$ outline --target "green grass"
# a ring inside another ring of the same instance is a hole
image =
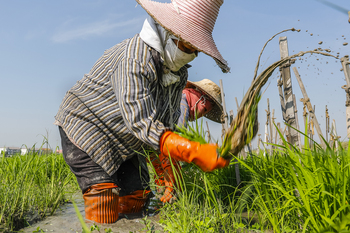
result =
[[[341,232],[336,226],[345,221],[344,229],[349,230],[350,222],[347,217],[350,212],[349,204],[350,180],[350,150],[346,150],[341,148],[337,151],[333,148],[328,147],[323,150],[317,143],[312,149],[308,145],[308,140],[305,140],[304,148],[301,151],[296,148],[291,149],[285,140],[285,145],[265,157],[260,155],[246,161],[240,160],[240,163],[250,170],[253,175],[254,179],[253,183],[256,194],[253,198],[254,204],[251,209],[258,212],[266,218],[266,224],[276,232],[283,232],[283,227],[297,231],[308,232],[321,232],[325,230],[329,232]]]
[[[28,225],[27,218],[28,214],[37,214],[42,218],[53,214],[56,210],[71,194],[79,189],[75,177],[64,160],[61,154],[57,154],[39,155],[34,153],[22,156],[18,155],[11,157],[0,156],[0,178],[1,182],[0,189],[0,231],[4,232],[9,231],[17,230]]]
[[[264,155],[263,151],[244,160],[239,157],[235,157],[239,163],[242,182],[241,186],[236,188],[234,161],[226,168],[217,170],[211,173],[205,173],[192,164],[186,164],[181,171],[183,179],[180,179],[182,190],[177,192],[177,202],[170,204],[166,204],[160,209],[161,223],[165,230],[172,232],[235,232],[239,229],[253,229],[258,232],[327,232],[350,232],[350,150],[341,147],[337,150],[328,146],[324,149],[316,143],[310,148],[307,137],[301,150],[291,146],[284,139],[284,145],[274,145],[275,149]],[[203,134],[201,127],[191,127],[197,131],[198,135]]]

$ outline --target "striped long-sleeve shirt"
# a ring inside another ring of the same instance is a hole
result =
[[[187,127],[187,123],[189,119],[189,113],[190,111],[186,96],[186,94],[184,93],[182,93],[182,97],[180,106],[181,112],[181,114],[178,120],[177,125],[179,127]]]
[[[167,87],[162,86],[161,81],[157,74],[157,61],[152,55],[152,48],[146,45],[138,35],[126,40],[105,51],[104,55],[96,62],[90,71],[67,92],[55,117],[56,123],[61,126],[72,141],[85,152],[110,175],[114,174],[123,162],[149,146],[155,149],[159,149],[159,141],[162,134],[171,124],[170,120],[176,123],[180,115],[180,106],[182,91],[186,84],[188,75],[186,67],[181,68],[177,73],[180,77],[180,81]],[[173,108],[173,114],[170,118],[170,108]]]

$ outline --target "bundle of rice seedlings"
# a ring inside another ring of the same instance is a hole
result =
[[[181,136],[192,141],[198,142],[201,144],[206,144],[208,143],[205,138],[205,133],[203,129],[203,121],[201,121],[200,127],[198,124],[198,119],[197,121],[196,119],[195,126],[191,126],[193,125],[187,123],[188,127],[182,126],[183,127],[176,126],[176,133]],[[197,117],[195,118],[197,119]]]
[[[241,150],[247,144],[256,136],[258,129],[258,104],[261,98],[261,90],[271,76],[275,69],[297,57],[300,57],[308,53],[313,54],[320,54],[326,56],[330,56],[338,59],[337,57],[331,54],[316,50],[308,51],[302,51],[298,53],[282,59],[274,63],[268,67],[257,76],[257,72],[260,62],[260,58],[268,42],[281,33],[288,31],[300,31],[293,28],[291,29],[283,30],[272,37],[266,42],[259,56],[255,71],[253,80],[241,103],[236,116],[231,123],[229,128],[225,134],[225,137],[222,145],[219,150],[220,156],[226,159],[230,159],[232,155],[236,156]],[[195,140],[196,138],[200,138],[200,132],[190,129],[191,130],[181,129],[181,135],[191,140]],[[205,140],[203,136],[201,140]]]

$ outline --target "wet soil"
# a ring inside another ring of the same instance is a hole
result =
[[[54,232],[67,233],[65,232],[82,233],[82,227],[76,214],[74,207],[72,203],[68,203],[60,207],[53,216],[49,216],[42,221],[35,223],[30,226],[20,230],[20,232],[29,233],[36,232]],[[116,223],[112,224],[104,224],[96,223],[100,230],[95,230],[91,232],[105,232],[105,230],[112,230],[108,232],[119,233],[136,233],[147,232],[147,230],[142,230],[146,228],[144,221],[144,217],[140,215],[121,216]],[[154,228],[152,229],[162,231],[162,227],[158,224],[159,218],[158,214],[153,216],[147,216],[147,221],[149,226]],[[84,203],[83,198],[81,194],[77,194],[73,197],[81,214],[84,218]],[[86,223],[89,228],[94,225],[94,222],[84,219]],[[41,229],[41,231],[36,230]]]
[[[78,218],[72,203],[67,203],[60,207],[53,216],[50,216],[41,221],[38,220],[39,216],[34,213],[32,214],[31,219],[28,219],[31,224],[31,226],[21,229],[19,232],[27,233],[40,232],[80,233],[82,232],[82,226]],[[146,219],[149,230],[152,228],[153,231],[149,231],[148,232],[144,221],[145,217],[140,214],[136,215],[120,216],[117,222],[112,224],[105,224],[95,223],[89,220],[84,219],[86,224],[89,228],[95,224],[99,229],[92,230],[92,233],[98,232],[105,233],[103,232],[118,233],[139,233],[154,232],[158,231],[160,233],[164,232],[158,221],[159,221],[159,216],[154,214],[149,214]],[[84,210],[84,201],[81,193],[77,193],[72,198],[76,203],[80,213],[84,217],[85,213]],[[262,231],[248,230],[240,230],[236,232],[256,233]],[[240,217],[247,218],[247,213],[242,213]],[[264,231],[267,233],[271,233],[274,231]],[[150,209],[150,213],[155,212]]]

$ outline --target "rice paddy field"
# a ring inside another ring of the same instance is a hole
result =
[[[309,140],[307,136],[301,150],[290,145],[285,140],[283,145],[274,145],[275,149],[266,153],[262,151],[253,154],[244,160],[235,156],[240,168],[242,183],[237,187],[236,182],[234,161],[229,167],[210,173],[204,173],[193,166],[186,166],[183,170],[183,191],[178,196],[178,201],[173,204],[164,206],[160,213],[162,217],[161,223],[166,231],[173,232],[349,232],[350,228],[349,195],[350,188],[349,183],[350,151],[341,147],[337,150],[328,146],[323,148],[314,142],[313,146],[309,147]]]
[[[275,145],[274,150],[265,153],[261,151],[253,154],[245,159],[235,156],[237,162],[232,162],[229,167],[217,170],[211,173],[205,173],[192,164],[184,164],[178,179],[182,191],[177,191],[177,200],[170,204],[160,205],[155,201],[149,208],[158,208],[156,213],[160,220],[155,222],[146,217],[140,219],[144,226],[138,231],[129,232],[350,232],[350,208],[349,204],[350,180],[350,150],[340,146],[337,150],[330,147],[322,148],[315,142],[311,148],[306,139],[302,149],[294,148],[284,141],[284,145]],[[72,194],[80,190],[72,173],[60,154],[51,154],[45,155],[29,154],[24,156],[0,157],[0,178],[2,183],[0,187],[0,232],[15,232],[31,224],[55,213],[59,206],[71,201]],[[102,226],[87,223],[82,219],[80,232],[101,232]],[[236,186],[235,163],[239,164],[241,179],[240,185]],[[112,227],[105,232],[119,232]],[[156,194],[157,187],[152,184],[152,188]],[[151,178],[155,174],[150,166]]]
[[[52,215],[57,209],[61,205],[68,201],[71,195],[79,189],[75,177],[66,164],[61,154],[55,154],[39,155],[35,153],[22,156],[18,155],[11,157],[5,157],[3,154],[0,158],[0,178],[1,182],[0,189],[0,232],[11,232],[16,231],[36,221],[43,219],[47,216]]]

